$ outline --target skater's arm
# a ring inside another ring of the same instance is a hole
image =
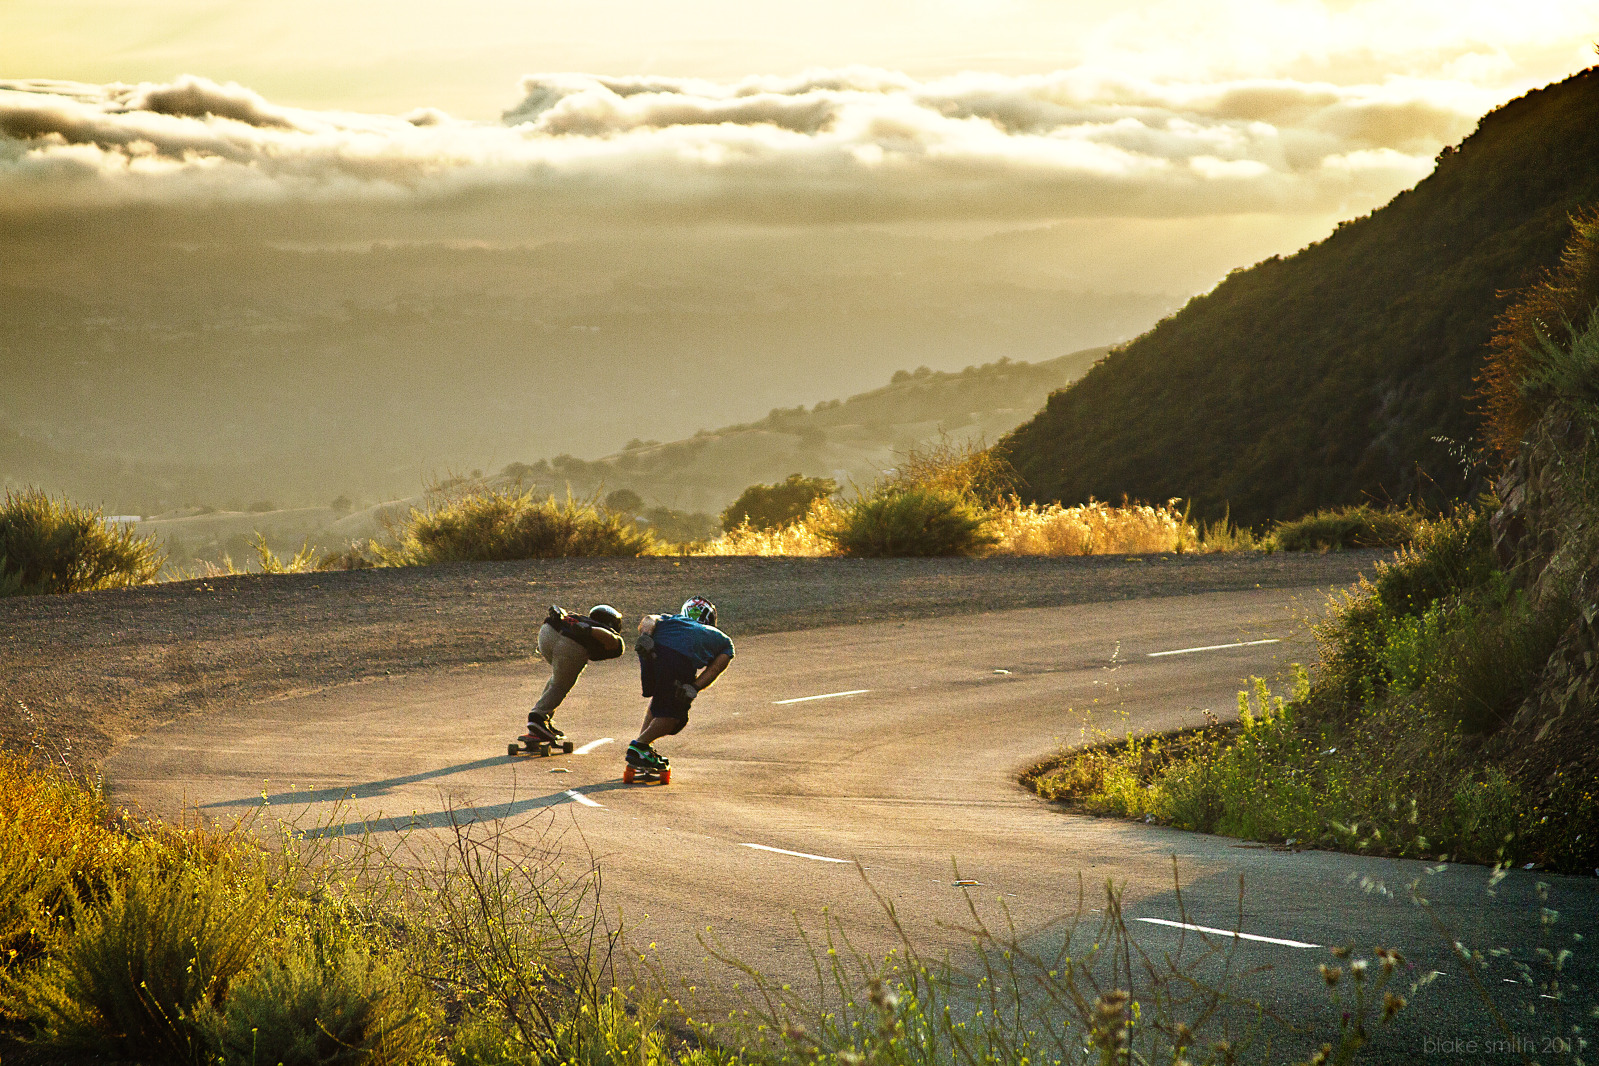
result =
[[[696,678],[694,684],[697,689],[703,690],[709,687],[731,662],[731,657],[725,653],[719,655],[708,664],[699,674]]]
[[[605,653],[613,656],[621,654],[623,646],[620,636],[612,631],[599,626],[594,626],[589,629],[589,634],[601,647]]]

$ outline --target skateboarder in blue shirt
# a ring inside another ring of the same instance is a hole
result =
[[[728,666],[735,654],[733,642],[716,627],[716,606],[700,596],[687,600],[677,615],[646,615],[641,621],[636,649],[639,654],[643,695],[651,699],[639,737],[630,743],[625,756],[629,765],[650,770],[664,770],[670,762],[653,749],[652,743],[661,737],[676,734],[686,727],[690,706],[698,693],[712,684]]]

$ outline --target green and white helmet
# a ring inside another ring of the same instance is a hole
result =
[[[705,625],[715,627],[717,618],[717,607],[707,599],[696,596],[684,602],[679,612],[680,615]]]

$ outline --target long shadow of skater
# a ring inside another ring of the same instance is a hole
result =
[[[628,787],[617,783],[605,783],[556,793],[542,797],[513,801],[486,807],[473,806],[452,808],[429,812],[413,812],[408,815],[360,820],[295,832],[303,839],[322,839],[421,829],[441,829],[506,819],[531,812],[577,801],[572,793],[587,795]]]
[[[404,776],[360,784],[306,791],[294,791],[269,795],[264,794],[241,799],[219,801],[203,805],[202,809],[242,806],[263,806],[278,803],[307,803],[334,802],[383,796],[396,787],[462,772],[504,764],[509,760],[503,755]]]

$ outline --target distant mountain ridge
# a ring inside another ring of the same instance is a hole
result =
[[[898,371],[887,385],[840,400],[774,410],[757,422],[729,426],[672,442],[634,441],[620,453],[590,462],[565,455],[533,464],[513,464],[504,471],[538,486],[584,494],[627,488],[639,493],[648,504],[716,514],[750,484],[776,482],[791,473],[830,477],[841,483],[870,483],[908,450],[945,436],[953,440],[997,440],[1034,412],[1051,392],[1080,377],[1109,350],[1100,346],[1033,363],[1004,359],[956,372]]]
[[[1442,501],[1475,491],[1483,482],[1464,473],[1455,451],[1478,433],[1475,379],[1504,296],[1557,262],[1574,212],[1599,200],[1599,67],[1590,69],[1489,112],[1458,149],[1445,149],[1433,174],[1371,215],[1345,223],[1328,238],[1288,258],[1274,257],[1230,277],[1104,360],[1003,441],[1034,497],[1044,499],[1191,498],[1199,512],[1257,523],[1366,499]]]

